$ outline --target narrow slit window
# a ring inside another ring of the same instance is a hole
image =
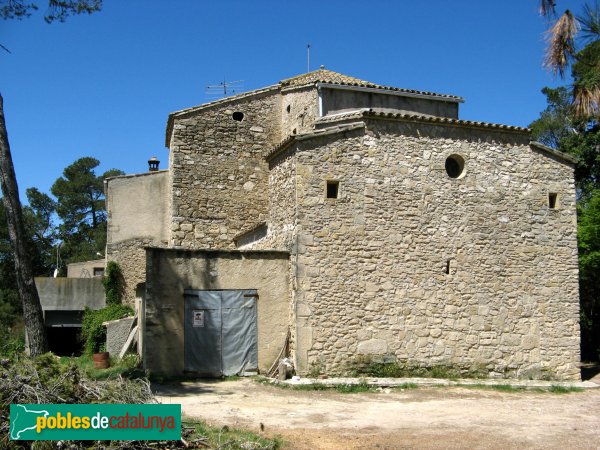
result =
[[[451,261],[449,258],[446,262],[446,267],[445,272],[446,274],[450,274],[451,266]]]
[[[557,207],[557,193],[549,193],[548,196],[548,205],[549,209],[556,209]]]
[[[339,190],[339,181],[335,181],[331,180],[332,181],[327,181],[326,192],[326,198],[331,199],[336,199],[338,198]]]

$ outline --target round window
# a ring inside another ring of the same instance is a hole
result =
[[[464,174],[464,169],[465,163],[464,158],[456,154],[454,154],[449,156],[446,160],[445,165],[445,169],[447,173],[450,178],[461,178]]]

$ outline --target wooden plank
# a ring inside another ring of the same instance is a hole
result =
[[[119,359],[121,359],[129,349],[136,338],[138,328],[137,324],[130,332],[128,337],[124,345],[119,354]]]

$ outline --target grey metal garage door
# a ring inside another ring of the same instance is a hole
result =
[[[205,376],[240,375],[257,372],[257,365],[256,290],[223,290],[217,291],[185,290],[185,342],[184,369]]]

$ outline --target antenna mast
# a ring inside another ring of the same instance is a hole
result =
[[[307,72],[310,72],[310,51],[311,45],[309,42],[307,45]]]
[[[243,92],[243,85],[241,84],[245,80],[240,80],[227,82],[224,76],[223,82],[222,82],[217,85],[212,85],[206,86],[205,96],[211,100],[214,100],[237,94]]]

